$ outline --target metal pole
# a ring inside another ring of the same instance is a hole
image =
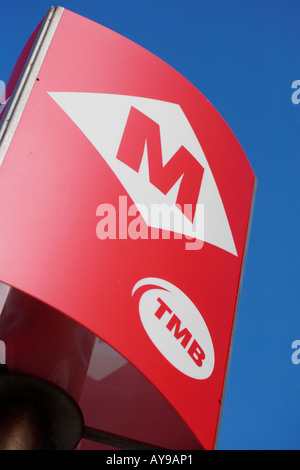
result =
[[[0,450],[41,450],[44,439],[46,430],[46,424],[42,416],[37,409],[30,405],[25,403],[11,403],[2,406],[0,409]]]

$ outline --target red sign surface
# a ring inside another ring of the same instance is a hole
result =
[[[2,141],[3,161],[0,170],[0,280],[41,300],[85,326],[126,360],[128,375],[133,365],[140,375],[137,386],[143,388],[143,376],[165,397],[205,449],[214,449],[224,388],[255,184],[255,176],[243,151],[230,129],[215,109],[200,92],[176,71],[146,50],[111,30],[63,9],[56,9],[55,27],[45,36],[48,44],[38,69],[30,71],[31,87],[9,142],[4,146]],[[96,420],[99,396],[95,391],[92,405],[84,394],[82,404],[87,420]]]

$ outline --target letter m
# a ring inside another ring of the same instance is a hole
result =
[[[173,315],[166,326],[169,331],[172,331],[174,328],[174,337],[179,340],[182,337],[181,344],[185,349],[192,336],[188,329],[186,328],[180,330],[181,324],[181,322],[178,317],[174,314]]]
[[[147,116],[133,107],[131,107],[125,128],[117,154],[117,159],[121,161],[137,172],[139,171],[146,144],[147,146],[149,174],[150,183],[157,187],[165,196],[178,180],[182,177],[176,201],[176,203],[181,211],[184,212],[184,205],[187,204],[192,208],[188,217],[193,221],[203,176],[204,169],[188,150],[182,145],[169,161],[163,166],[160,130],[158,124]]]

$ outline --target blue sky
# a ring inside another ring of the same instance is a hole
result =
[[[242,290],[232,359],[218,449],[299,449],[300,421],[299,389],[300,383],[300,365],[292,362],[292,342],[300,339],[299,294],[299,210],[300,104],[292,103],[292,82],[300,79],[299,56],[300,3],[296,0],[252,0],[205,1],[201,0],[126,0],[65,0],[60,5],[99,23],[129,38],[154,53],[182,74],[204,94],[228,123],[242,146],[257,176],[258,184],[252,229]],[[0,79],[6,82],[21,50],[29,36],[52,4],[44,0],[6,0],[1,3],[1,38]]]

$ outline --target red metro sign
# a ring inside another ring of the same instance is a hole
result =
[[[59,7],[50,11],[29,42],[11,79],[10,88],[16,88],[1,114],[0,147],[0,280],[53,307],[91,331],[148,380],[178,413],[204,449],[215,448],[228,365],[255,186],[255,176],[243,151],[227,124],[201,93],[176,71],[146,50],[106,28]],[[86,420],[91,419],[101,405],[83,396],[81,404]],[[93,377],[102,373],[93,366]]]

